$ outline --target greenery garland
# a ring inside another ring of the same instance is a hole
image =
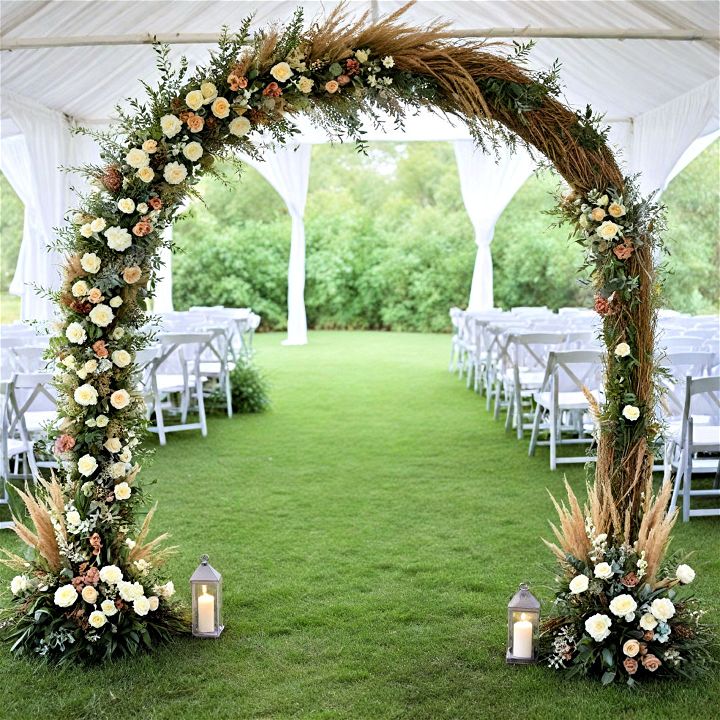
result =
[[[6,560],[21,573],[11,583],[14,600],[7,625],[14,652],[60,661],[108,659],[151,647],[182,628],[183,614],[171,598],[173,587],[162,574],[158,540],[145,542],[150,514],[140,527],[135,519],[145,496],[138,473],[145,419],[144,401],[136,389],[135,353],[150,341],[145,310],[158,270],[163,231],[186,196],[197,194],[194,186],[220,156],[232,159],[238,150],[257,158],[270,143],[289,143],[297,131],[290,118],[301,111],[337,138],[352,137],[362,151],[364,115],[381,122],[380,110],[400,125],[406,112],[426,107],[461,118],[481,148],[520,142],[541,152],[566,180],[572,191],[560,201],[558,214],[570,223],[585,251],[608,346],[606,400],[601,416],[600,446],[594,495],[595,532],[605,533],[611,546],[636,546],[648,517],[662,525],[663,513],[650,514],[652,447],[656,434],[653,335],[656,282],[651,255],[663,226],[659,207],[640,198],[634,182],[620,174],[596,114],[567,109],[559,99],[558,66],[545,73],[532,73],[525,65],[529,46],[515,45],[509,55],[489,51],[485,43],[448,40],[442,22],[421,30],[401,23],[404,8],[373,25],[347,22],[342,8],[305,33],[300,11],[286,27],[250,33],[250,17],[234,35],[225,31],[208,64],[189,75],[185,59],[173,69],[167,46],[156,46],[161,79],[157,89],[146,85],[147,101],[130,101],[130,112],[118,107],[119,125],[108,133],[90,132],[102,149],[103,165],[81,167],[97,188],[81,198],[56,246],[67,255],[64,283],[55,297],[62,311],[61,333],[51,342],[50,355],[57,361],[60,422],[53,435],[62,478],[41,485],[37,499],[23,493],[35,530],[17,522],[17,534],[37,551],[32,564],[14,555]],[[568,575],[574,572],[569,551],[558,555]]]

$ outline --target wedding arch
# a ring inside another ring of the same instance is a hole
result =
[[[526,65],[528,47],[516,45],[511,52],[479,42],[452,40],[440,21],[423,30],[402,23],[403,8],[374,24],[348,21],[341,8],[306,32],[300,12],[284,27],[250,33],[250,18],[234,34],[225,32],[207,64],[190,74],[184,61],[173,69],[166,46],[155,46],[161,77],[158,88],[147,87],[147,101],[132,101],[111,133],[93,133],[101,147],[103,165],[82,168],[96,185],[71,211],[69,226],[59,231],[58,246],[66,255],[63,285],[55,297],[62,313],[61,332],[51,340],[50,353],[62,370],[57,376],[60,422],[52,437],[61,475],[43,483],[36,496],[21,492],[35,528],[16,522],[16,533],[37,552],[31,568],[17,555],[5,559],[21,573],[13,581],[14,600],[9,636],[17,653],[44,656],[54,661],[110,659],[147,649],[185,628],[185,617],[161,568],[167,552],[158,548],[164,536],[147,541],[151,511],[140,524],[136,518],[146,499],[139,474],[146,407],[136,388],[135,354],[147,344],[145,305],[159,267],[162,232],[203,174],[214,173],[214,161],[240,152],[258,158],[267,144],[289,142],[296,131],[290,117],[302,112],[333,135],[352,138],[362,146],[362,114],[387,113],[399,123],[408,110],[427,107],[464,121],[477,145],[490,152],[501,143],[525,145],[555,167],[567,185],[556,210],[584,251],[587,274],[595,292],[595,308],[603,317],[606,381],[603,408],[594,403],[600,430],[596,476],[584,511],[570,493],[570,510],[561,509],[558,553],[566,584],[599,553],[624,548],[643,568],[652,594],[673,521],[665,516],[667,488],[655,496],[652,489],[653,445],[661,428],[653,413],[658,395],[652,347],[659,279],[652,259],[663,229],[661,208],[640,196],[634,180],[623,176],[609,147],[600,116],[567,108],[559,98],[558,68],[534,73]]]

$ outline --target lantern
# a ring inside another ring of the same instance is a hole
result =
[[[203,555],[199,565],[190,579],[192,603],[192,635],[199,637],[218,638],[224,628],[222,621],[222,576],[209,563],[209,555]]]
[[[530,592],[526,583],[522,583],[508,605],[508,638],[506,658],[507,663],[528,664],[537,662],[540,612],[540,603]]]

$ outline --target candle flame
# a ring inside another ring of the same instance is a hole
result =
[[[205,595],[207,594],[207,585],[202,585],[202,594]]]
[[[526,621],[529,619],[526,613],[521,613],[520,618],[522,621]]]

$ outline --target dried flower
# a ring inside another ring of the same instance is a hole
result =
[[[626,587],[633,587],[637,586],[640,581],[636,574],[634,572],[630,572],[619,580]]]
[[[122,186],[123,177],[118,167],[113,165],[111,165],[106,167],[103,174],[100,178],[100,181],[107,190],[114,193],[120,190]]]
[[[352,77],[360,72],[360,63],[355,59],[352,58],[347,60],[345,64],[346,70],[346,74]]]
[[[641,661],[644,668],[650,672],[655,672],[662,664],[659,658],[657,658],[654,654],[648,653],[642,657]]]
[[[634,248],[633,244],[626,241],[625,243],[618,245],[613,248],[613,252],[617,258],[621,260],[625,260],[631,257],[634,251]]]
[[[271,97],[278,97],[282,95],[282,90],[276,82],[270,82],[265,88],[262,93],[264,96]]]
[[[56,454],[61,454],[69,451],[73,449],[76,443],[75,438],[69,435],[65,434],[57,437],[54,446]]]
[[[638,662],[633,658],[628,657],[623,661],[623,665],[626,671],[629,675],[633,675],[637,672],[638,668]]]

